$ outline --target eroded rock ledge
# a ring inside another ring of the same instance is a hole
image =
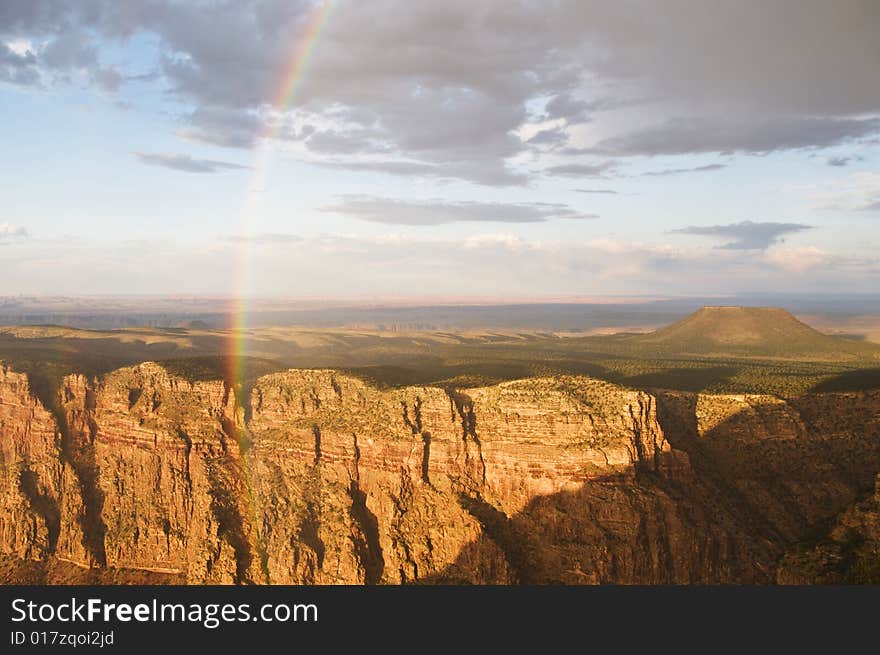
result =
[[[772,582],[781,553],[807,531],[839,513],[870,487],[880,466],[880,397],[876,394],[829,394],[805,404],[766,397],[646,393],[583,377],[528,379],[468,390],[425,387],[379,390],[355,378],[327,370],[292,370],[259,378],[247,400],[222,381],[187,382],[151,362],[90,379],[74,374],[39,401],[25,375],[0,367],[0,552],[21,561],[60,561],[107,572],[140,571],[191,583],[288,583],[533,582],[606,583]],[[829,409],[847,420],[828,418]]]

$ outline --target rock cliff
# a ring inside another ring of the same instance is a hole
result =
[[[381,390],[351,376],[328,370],[293,370],[261,377],[244,398],[224,381],[189,382],[150,362],[91,379],[72,374],[53,387],[0,367],[0,549],[5,579],[82,579],[63,572],[71,567],[92,572],[91,582],[158,581],[200,583],[617,583],[774,582],[783,553],[867,494],[880,467],[880,394],[829,394],[790,401],[761,396],[719,396],[638,391],[583,377],[525,379],[482,388],[409,387]]]

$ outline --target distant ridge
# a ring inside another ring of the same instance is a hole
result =
[[[774,307],[706,306],[673,324],[648,334],[630,337],[631,343],[666,353],[712,356],[735,356],[795,359],[861,359],[880,356],[880,347],[873,344],[826,335],[800,321],[785,309]]]

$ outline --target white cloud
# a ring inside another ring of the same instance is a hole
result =
[[[256,294],[267,297],[317,296],[339,298],[403,294],[413,296],[466,295],[505,296],[575,294],[720,294],[772,289],[780,291],[871,291],[876,288],[880,265],[877,259],[832,256],[812,247],[800,248],[773,247],[764,252],[690,248],[607,239],[587,240],[535,240],[509,233],[486,233],[454,239],[419,238],[394,234],[370,237],[353,234],[292,238],[288,235],[262,235],[247,242],[222,238],[207,242],[138,241],[124,244],[77,240],[23,243],[4,255],[0,293],[41,292],[78,294],[86,287],[92,293],[198,293],[222,295],[234,292],[244,270]],[[53,263],[65,261],[63,269]]]
[[[768,249],[763,256],[764,261],[777,268],[789,273],[802,274],[812,269],[831,263],[833,259],[826,253],[814,246],[795,248],[780,246],[775,246]]]
[[[0,226],[0,242],[8,241],[14,239],[27,238],[28,234],[26,227],[11,225],[8,223],[2,223]]]
[[[512,234],[499,233],[495,234],[484,234],[474,235],[466,237],[462,243],[462,248],[470,250],[496,247],[515,252],[526,250],[540,250],[542,246],[541,242],[529,242],[518,236]]]
[[[7,48],[20,57],[24,57],[28,55],[28,53],[33,53],[35,50],[31,40],[20,38],[4,42]]]

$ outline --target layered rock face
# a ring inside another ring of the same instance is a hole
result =
[[[357,380],[325,371],[283,373],[261,379],[253,392],[250,431],[262,510],[268,578],[280,582],[409,582],[427,579],[504,582],[521,580],[513,536],[502,534],[506,518],[523,511],[535,497],[577,491],[586,480],[633,475],[634,468],[673,470],[686,466],[686,455],[671,450],[656,419],[652,396],[587,379],[525,380],[464,392],[422,387],[380,392]]]
[[[869,488],[880,466],[880,397],[864,394],[829,396],[805,406],[757,396],[653,395],[582,377],[535,378],[468,390],[415,387],[380,390],[350,376],[327,370],[293,370],[260,378],[245,399],[222,381],[188,382],[148,363],[114,372],[97,381],[68,375],[57,389],[35,391],[26,376],[3,368],[0,373],[0,552],[19,561],[64,561],[126,579],[121,572],[138,571],[191,583],[546,583],[773,582],[782,553],[816,525],[837,515]],[[849,424],[829,419],[827,409],[840,404]]]
[[[61,527],[61,514],[59,499],[66,468],[62,459],[54,418],[30,392],[29,384],[25,375],[0,367],[0,469],[0,546],[3,552],[24,559],[37,559],[48,553],[56,551]]]
[[[237,475],[226,470],[236,466],[238,451],[234,425],[234,399],[222,382],[192,384],[170,376],[156,365],[144,365],[110,374],[100,385],[79,375],[65,377],[48,410],[31,395],[26,376],[7,371],[0,398],[2,474],[5,483],[3,500],[14,508],[9,521],[3,521],[3,552],[30,559],[52,556],[86,567],[130,568],[177,574],[185,562],[189,579],[207,582],[227,580],[236,565],[227,524],[222,522],[222,504],[238,502]]]

